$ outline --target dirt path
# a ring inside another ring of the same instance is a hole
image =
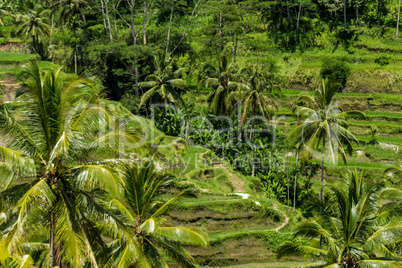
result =
[[[217,168],[225,170],[228,174],[230,180],[235,189],[234,191],[237,193],[244,193],[246,192],[245,185],[245,181],[244,181],[239,177],[235,174],[231,172],[222,164],[217,164],[219,165],[215,165],[214,168]]]
[[[231,182],[235,188],[235,193],[236,195],[240,195],[244,198],[242,199],[248,199],[250,195],[246,194],[242,195],[242,194],[246,192],[245,185],[245,181],[244,181],[235,174],[234,174],[227,169],[223,164],[218,164],[220,165],[215,165],[216,168],[219,168],[224,170],[228,172],[229,176],[229,178]],[[277,204],[273,204],[272,208],[277,211],[283,215],[285,219],[283,223],[279,226],[277,228],[273,229],[274,231],[278,232],[289,222],[289,218],[285,213],[278,209],[278,208]],[[259,202],[253,201],[258,205],[260,205]]]
[[[277,211],[282,214],[285,218],[284,222],[278,227],[274,229],[273,230],[277,232],[279,232],[279,230],[283,228],[289,221],[289,218],[285,213],[278,209],[278,208],[277,204],[273,204],[273,209]]]

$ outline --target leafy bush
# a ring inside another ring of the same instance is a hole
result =
[[[134,114],[138,114],[138,109],[140,101],[140,98],[135,94],[131,93],[127,93],[123,95],[120,101],[121,104],[127,109]]]
[[[375,63],[379,64],[380,66],[384,66],[389,64],[390,56],[386,54],[382,54],[377,58],[375,59]]]
[[[351,73],[350,68],[347,64],[347,63],[343,61],[339,61],[331,59],[325,59],[322,64],[320,74],[323,79],[328,78],[330,81],[339,83],[343,86],[341,87],[344,88],[346,84],[347,80]]]

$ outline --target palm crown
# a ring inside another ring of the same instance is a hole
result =
[[[106,248],[89,215],[97,215],[92,202],[96,196],[94,189],[99,188],[109,189],[113,193],[119,192],[119,179],[110,167],[108,158],[113,150],[113,144],[105,141],[116,140],[122,135],[134,142],[140,138],[129,133],[123,134],[117,129],[105,135],[100,135],[99,130],[113,125],[104,106],[99,103],[99,90],[90,79],[71,77],[54,68],[44,73],[39,68],[37,62],[28,67],[21,74],[26,80],[22,85],[23,90],[19,93],[26,95],[29,100],[24,102],[24,110],[18,109],[18,104],[6,104],[0,112],[0,129],[2,140],[0,150],[1,196],[4,202],[9,203],[13,209],[10,213],[14,216],[7,222],[2,246],[7,252],[20,255],[26,253],[23,245],[28,242],[47,252],[44,262],[51,266],[63,264],[73,267],[82,267],[89,262],[97,268],[97,256],[102,256]],[[46,227],[49,231],[44,233],[40,227]],[[88,215],[88,209],[93,209],[93,213]]]
[[[321,210],[318,211],[319,215],[302,223],[295,228],[294,237],[301,237],[309,239],[309,244],[304,245],[292,242],[287,242],[280,246],[277,253],[279,257],[291,255],[304,256],[323,256],[324,263],[314,264],[309,267],[400,267],[400,260],[391,249],[393,244],[399,240],[402,233],[402,225],[398,219],[400,215],[400,204],[402,193],[399,189],[386,188],[382,185],[370,186],[363,183],[363,172],[353,171],[348,173],[347,182],[328,185],[329,193],[329,198],[328,202],[321,203]],[[375,256],[387,256],[379,259]]]
[[[205,234],[197,230],[183,227],[164,227],[162,215],[181,197],[191,195],[191,192],[185,191],[169,200],[165,202],[162,197],[163,192],[171,181],[169,177],[163,174],[157,174],[154,169],[154,166],[149,163],[145,163],[144,167],[138,167],[134,165],[127,166],[123,174],[124,192],[121,198],[110,198],[108,202],[104,203],[105,207],[110,209],[115,216],[116,220],[111,222],[109,232],[115,239],[111,244],[114,253],[108,264],[108,267],[131,267],[130,265],[137,265],[145,267],[167,267],[165,258],[158,252],[160,248],[166,255],[185,267],[195,267],[192,258],[182,246],[188,244],[203,246],[207,246],[208,244]]]
[[[16,22],[16,29],[15,31],[16,35],[21,36],[25,40],[32,38],[34,50],[38,53],[41,36],[50,34],[50,27],[48,23],[48,18],[50,13],[50,9],[44,9],[39,3],[34,5],[33,9],[25,8],[25,14],[21,14],[17,15],[15,20]]]
[[[348,126],[346,120],[346,115],[337,104],[334,98],[339,86],[333,84],[327,79],[322,81],[316,91],[316,98],[306,95],[301,96],[297,99],[297,103],[303,102],[306,106],[298,106],[297,111],[297,116],[304,120],[302,124],[294,128],[289,134],[289,138],[296,144],[303,144],[302,156],[302,160],[307,161],[311,155],[319,157],[317,150],[322,143],[322,167],[321,190],[321,199],[323,196],[323,178],[325,154],[325,149],[327,149],[327,155],[329,155],[331,163],[335,164],[337,160],[337,153],[339,152],[344,162],[346,162],[346,152],[351,154],[353,149],[352,142],[358,142],[356,138],[351,132],[347,130]],[[347,152],[343,146],[346,145]]]
[[[215,90],[208,96],[208,101],[210,104],[213,113],[217,115],[225,115],[229,107],[227,98],[230,92],[237,90],[250,89],[247,85],[243,83],[234,81],[235,73],[235,67],[233,63],[230,63],[231,59],[231,56],[228,55],[224,56],[217,56],[218,62],[217,67],[209,64],[205,65],[203,69],[203,73],[205,74],[206,78],[201,80],[201,81],[207,89],[211,87]]]
[[[156,69],[154,73],[146,77],[144,82],[137,83],[139,87],[149,89],[142,95],[140,103],[140,107],[147,104],[150,105],[152,104],[152,99],[157,95],[162,99],[165,105],[165,110],[168,103],[177,103],[181,105],[185,105],[180,95],[180,91],[185,90],[186,85],[186,81],[179,78],[181,73],[184,69],[173,70],[172,59],[166,57],[164,53],[160,53],[154,57],[154,64]]]

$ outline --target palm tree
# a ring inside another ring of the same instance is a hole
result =
[[[39,44],[41,43],[41,39],[43,35],[49,36],[50,32],[50,26],[48,23],[48,18],[50,13],[50,9],[45,9],[38,3],[33,6],[24,8],[26,14],[20,14],[16,16],[16,28],[15,32],[17,36],[21,36],[25,40],[32,38],[33,46],[35,52],[38,53],[39,51]]]
[[[21,255],[26,254],[21,246],[26,241],[32,238],[48,244],[48,256],[46,261],[51,268],[61,264],[71,267],[83,267],[87,264],[98,268],[98,261],[105,256],[106,247],[92,221],[97,212],[94,200],[98,192],[93,189],[100,188],[116,193],[119,191],[119,178],[115,174],[109,164],[114,160],[109,158],[114,153],[113,146],[123,136],[133,142],[139,139],[130,133],[121,134],[120,128],[105,134],[101,134],[104,128],[114,127],[113,120],[105,110],[99,99],[99,91],[92,80],[63,74],[60,69],[52,68],[43,74],[37,63],[33,63],[20,74],[24,80],[20,94],[25,94],[30,101],[24,102],[23,110],[17,109],[11,104],[5,104],[0,113],[0,131],[2,139],[0,149],[0,169],[1,199],[17,212],[17,219],[8,229],[4,237],[5,245],[9,252]],[[38,233],[41,225],[45,226],[48,230],[44,239],[38,239]]]
[[[139,108],[147,104],[149,107],[152,103],[153,98],[157,96],[161,98],[164,103],[164,113],[163,118],[165,115],[168,103],[177,103],[184,106],[184,102],[180,95],[181,91],[186,90],[186,80],[179,78],[181,73],[185,70],[181,68],[175,71],[173,69],[172,62],[173,64],[172,58],[166,57],[166,53],[161,53],[154,56],[154,64],[155,70],[154,74],[151,74],[146,77],[144,82],[138,83],[138,86],[144,88],[149,88],[141,97]]]
[[[396,36],[398,39],[399,35],[399,26],[400,18],[401,4],[401,0],[399,0],[398,7],[397,21],[396,30]]]
[[[348,172],[346,182],[328,185],[329,195],[329,201],[317,201],[322,209],[317,211],[318,215],[299,224],[294,231],[294,238],[302,238],[308,243],[285,242],[278,249],[277,254],[279,258],[287,256],[320,257],[324,262],[308,265],[309,267],[401,267],[402,259],[397,257],[396,252],[390,250],[394,243],[401,240],[402,232],[402,225],[400,221],[400,208],[402,197],[402,191],[394,188],[386,188],[382,185],[369,186],[363,183],[363,172],[354,171]]]
[[[60,14],[59,17],[60,21],[64,22],[68,20],[71,17],[77,14],[81,17],[81,20],[85,22],[85,18],[84,7],[88,4],[88,0],[58,0],[60,1],[55,1],[53,5],[50,6],[51,9],[55,11],[56,10],[60,10]]]
[[[2,19],[3,18],[6,16],[10,16],[10,13],[6,11],[6,6],[5,8],[4,3],[0,3],[0,26],[4,26],[4,23]]]
[[[272,88],[265,88],[263,78],[258,80],[259,74],[257,69],[252,69],[250,73],[246,70],[243,71],[244,76],[245,74],[246,79],[249,78],[249,91],[236,91],[229,94],[226,100],[227,104],[228,108],[233,99],[241,100],[243,105],[243,111],[241,119],[241,127],[244,127],[248,114],[252,113],[252,125],[251,129],[252,137],[253,156],[252,171],[252,177],[256,176],[255,175],[255,133],[254,128],[256,119],[255,116],[258,115],[268,119],[272,118],[270,109],[276,109],[277,106],[273,99],[271,94],[268,95],[261,92],[262,90],[266,90],[272,93]]]
[[[288,136],[296,144],[300,143],[303,144],[302,156],[302,160],[306,161],[311,155],[318,157],[319,153],[316,151],[322,143],[322,164],[321,185],[320,198],[323,199],[323,186],[324,174],[325,152],[326,145],[332,163],[335,165],[338,151],[346,164],[346,153],[343,146],[344,143],[347,148],[347,153],[352,154],[352,142],[358,142],[356,138],[351,132],[347,130],[348,125],[345,120],[346,115],[337,104],[334,98],[338,88],[337,84],[332,84],[328,79],[324,79],[320,84],[316,91],[316,98],[306,95],[301,96],[297,99],[297,103],[303,102],[310,106],[298,106],[297,113],[305,122],[295,127]]]
[[[159,250],[163,250],[166,256],[176,261],[181,265],[185,267],[195,267],[192,257],[182,246],[188,244],[203,246],[208,246],[206,235],[199,230],[182,227],[164,227],[162,214],[166,212],[179,198],[192,194],[187,190],[179,194],[167,201],[164,201],[163,192],[171,181],[169,177],[163,174],[156,174],[153,164],[145,163],[141,168],[134,165],[127,166],[123,174],[124,191],[121,198],[110,198],[108,202],[102,205],[111,210],[115,217],[116,221],[110,222],[109,233],[113,234],[114,241],[110,243],[114,253],[106,267],[167,267],[166,260],[164,256],[160,254]]]
[[[212,112],[216,115],[226,115],[228,110],[228,103],[227,98],[230,92],[236,90],[249,89],[249,87],[243,83],[234,81],[235,73],[235,67],[233,63],[230,63],[232,58],[229,54],[225,56],[216,56],[218,60],[218,67],[208,64],[204,65],[202,71],[205,75],[205,79],[201,79],[201,83],[207,88],[213,87],[214,91],[208,96],[208,101],[212,109]]]

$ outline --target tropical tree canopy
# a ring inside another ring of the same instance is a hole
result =
[[[383,185],[369,185],[363,182],[363,173],[356,170],[347,173],[346,183],[327,184],[328,194],[328,201],[318,202],[317,211],[317,216],[309,219],[298,225],[293,233],[295,238],[305,238],[308,243],[286,242],[281,245],[277,252],[279,258],[286,256],[321,257],[323,262],[311,265],[308,267],[401,267],[402,258],[398,257],[394,248],[395,243],[401,241],[402,225],[399,219],[401,212],[402,191],[394,188],[388,188]]]
[[[351,132],[347,130],[348,127],[346,114],[338,105],[335,96],[338,90],[339,86],[326,79],[321,81],[317,89],[315,98],[307,95],[299,96],[296,102],[304,105],[299,105],[296,110],[297,116],[303,120],[302,124],[294,128],[289,134],[290,139],[297,143],[303,143],[304,147],[302,154],[302,159],[306,161],[311,156],[318,158],[320,156],[315,149],[320,147],[322,141],[325,142],[325,147],[327,150],[330,161],[334,166],[337,161],[338,151],[344,162],[346,162],[346,152],[350,154],[352,152],[353,142],[357,143],[357,139]],[[343,145],[346,145],[346,151],[343,146]]]
[[[150,106],[153,102],[152,103],[153,98],[156,98],[156,94],[162,100],[165,107],[170,103],[184,105],[183,100],[180,95],[180,91],[185,90],[186,86],[186,81],[180,78],[181,73],[186,70],[182,68],[174,70],[172,65],[173,63],[172,58],[167,57],[165,53],[162,53],[155,55],[154,60],[155,70],[154,74],[151,74],[146,77],[144,82],[138,83],[138,86],[142,88],[149,89],[141,95],[140,107],[146,105]]]
[[[33,8],[26,7],[23,14],[18,14],[15,18],[16,25],[15,34],[22,37],[26,42],[28,39],[32,39],[34,49],[37,54],[39,51],[39,45],[43,36],[48,36],[50,33],[50,26],[48,21],[50,13],[50,9],[46,9],[39,3],[35,4],[33,3],[30,5],[34,5]]]
[[[146,162],[141,168],[134,165],[129,165],[124,168],[123,177],[123,182],[124,188],[122,197],[114,198],[110,197],[103,205],[105,208],[109,209],[114,216],[115,220],[109,224],[108,232],[115,240],[109,244],[113,251],[112,256],[106,267],[130,267],[134,265],[144,267],[167,267],[166,256],[176,261],[184,267],[195,267],[193,257],[184,249],[184,245],[208,246],[208,241],[205,234],[198,230],[190,228],[171,226],[164,226],[164,220],[162,216],[171,206],[181,198],[185,196],[193,196],[192,191],[186,190],[166,201],[162,197],[167,187],[171,182],[171,178],[163,174],[156,173],[153,164]],[[161,250],[165,254],[160,254]]]
[[[64,74],[60,68],[52,68],[44,73],[36,63],[32,63],[20,74],[24,81],[21,85],[22,89],[17,96],[22,95],[23,110],[18,104],[4,104],[0,112],[0,130],[2,139],[0,149],[0,166],[1,202],[8,205],[10,217],[3,225],[2,231],[4,235],[2,244],[3,252],[2,257],[7,258],[8,254],[16,254],[21,257],[32,250],[42,252],[42,262],[52,266],[63,264],[72,267],[82,267],[90,263],[95,267],[107,249],[93,221],[99,215],[93,202],[97,194],[95,189],[102,188],[114,193],[121,191],[119,180],[111,167],[116,144],[123,134],[126,141],[136,142],[141,138],[132,131],[121,131],[125,126],[120,126],[115,130],[102,135],[102,129],[113,126],[113,121],[107,110],[107,106],[100,102],[100,92],[93,80]]]
[[[214,91],[208,96],[208,101],[212,109],[212,112],[216,115],[225,115],[230,107],[228,107],[228,102],[227,98],[230,92],[237,90],[246,90],[250,88],[247,85],[243,83],[235,81],[236,71],[236,67],[233,62],[231,64],[232,58],[230,55],[226,55],[222,56],[216,56],[218,61],[217,66],[209,64],[204,64],[202,72],[205,76],[200,82],[207,88],[213,88]]]
[[[320,196],[323,200],[324,162],[325,164],[325,149],[327,149],[327,155],[330,159],[330,164],[335,165],[338,161],[338,151],[343,160],[346,164],[346,153],[343,146],[345,143],[348,154],[351,154],[353,149],[352,142],[358,143],[356,137],[347,129],[346,114],[338,105],[335,96],[340,85],[334,84],[328,79],[323,79],[316,90],[316,98],[306,95],[299,96],[296,102],[305,104],[297,107],[297,117],[303,120],[303,123],[295,127],[288,135],[292,142],[303,148],[301,152],[302,161],[307,161],[312,156],[319,158],[320,154],[318,150],[322,145],[322,163],[321,186]]]

